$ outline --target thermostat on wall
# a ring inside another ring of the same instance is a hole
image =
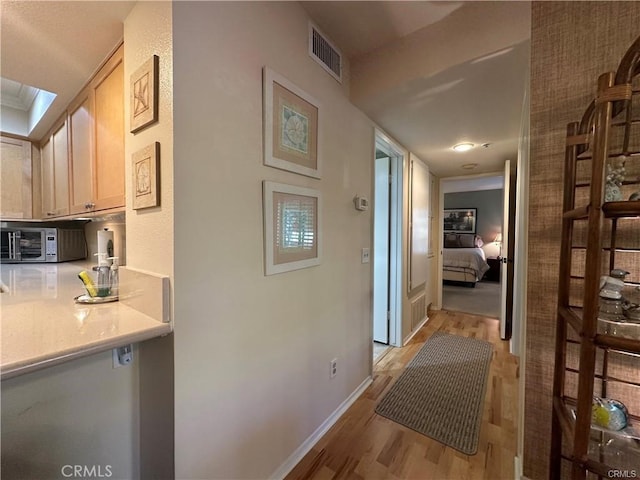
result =
[[[366,197],[362,197],[357,195],[354,199],[355,208],[360,211],[364,211],[368,210],[369,206],[369,202],[367,198]]]

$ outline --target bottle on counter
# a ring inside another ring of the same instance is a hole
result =
[[[98,266],[93,268],[97,271],[97,279],[96,284],[97,292],[97,296],[102,297],[106,297],[110,295],[110,268],[106,253],[100,253],[95,254],[98,258]]]
[[[119,264],[118,257],[108,257],[108,259],[112,260],[112,264],[110,268],[109,283],[110,281],[110,295],[115,297],[119,296]]]

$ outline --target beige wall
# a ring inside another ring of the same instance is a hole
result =
[[[524,474],[531,479],[547,479],[551,417],[551,384],[553,364],[555,317],[562,200],[561,162],[563,157],[567,122],[579,121],[586,107],[595,94],[597,78],[603,72],[614,70],[630,44],[640,33],[640,2],[534,2],[532,10],[531,109],[531,129],[528,257],[534,261],[529,262],[528,270],[525,389]]]
[[[180,478],[268,478],[371,373],[371,264],[361,264],[360,249],[371,246],[371,212],[356,212],[352,200],[356,193],[370,197],[374,138],[373,124],[349,102],[346,88],[323,71],[307,54],[307,15],[298,3],[175,2],[173,6],[174,49],[175,157],[180,159],[175,168],[175,271],[176,475]],[[262,165],[262,67],[267,65],[321,101],[323,179],[317,180]],[[323,196],[323,254],[322,265],[267,277],[263,274],[262,180],[321,189]],[[331,359],[338,358],[338,375],[330,380],[329,367]]]
[[[173,277],[174,266],[173,243],[173,92],[173,61],[171,7],[171,2],[165,1],[138,2],[126,19],[124,28],[125,42],[125,168],[127,206],[126,214],[127,260],[129,266]],[[130,117],[130,75],[154,54],[159,56],[159,121],[134,134],[129,133]],[[131,189],[131,157],[133,153],[153,143],[160,142],[160,206],[139,210],[132,210]]]
[[[167,1],[137,2],[124,22],[125,46],[125,125],[130,126],[130,75],[154,54],[159,57],[159,108],[158,121],[132,135],[126,128],[125,139],[126,185],[127,199],[126,222],[126,242],[127,266],[162,274],[168,275],[173,288],[174,276],[174,259],[173,100],[173,64],[172,3]],[[174,466],[173,336],[169,336],[141,343],[139,347],[139,378],[140,406],[139,419],[140,441],[140,478],[168,478],[173,474]],[[132,186],[131,155],[154,142],[160,142],[160,206],[141,210],[133,210],[131,196]]]
[[[114,478],[139,479],[138,378],[137,349],[134,349],[134,364],[113,370],[111,351],[101,353],[25,375],[2,381],[2,479],[44,479],[63,478],[61,470],[65,465],[101,466],[103,474],[109,465]]]

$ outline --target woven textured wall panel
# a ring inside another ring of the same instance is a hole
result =
[[[566,128],[567,123],[579,120],[595,93],[597,78],[601,73],[614,70],[629,46],[640,34],[640,2],[532,2],[531,86],[531,132],[529,206],[529,250],[526,372],[524,474],[531,479],[544,479],[548,477],[549,442],[551,419],[551,399],[561,220],[562,190],[562,177]]]

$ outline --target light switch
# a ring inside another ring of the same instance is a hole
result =
[[[369,252],[369,248],[362,248],[361,255],[361,261],[363,264],[368,263],[369,263],[370,254]]]

